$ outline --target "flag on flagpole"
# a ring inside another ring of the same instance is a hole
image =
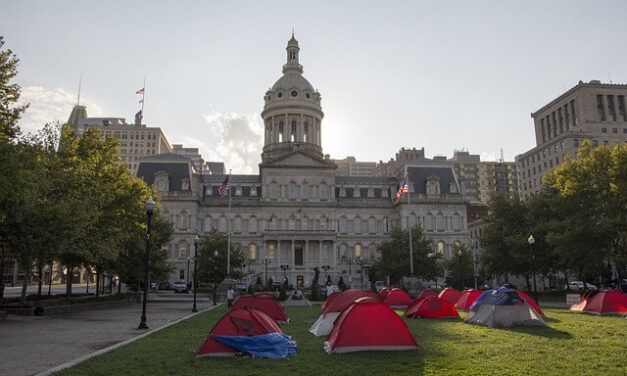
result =
[[[405,177],[405,178],[402,185],[399,188],[395,196],[396,198],[396,202],[394,203],[398,204],[401,199],[403,194],[406,193],[408,193],[409,189],[408,188],[408,184],[407,177]]]
[[[222,197],[226,196],[228,194],[229,184],[229,177],[228,174],[224,181],[220,186],[218,189],[219,196]]]
[[[141,89],[136,91],[136,94],[142,94],[143,96],[144,92],[144,88]]]
[[[143,103],[144,101],[144,99],[143,98],[139,100],[138,103]]]

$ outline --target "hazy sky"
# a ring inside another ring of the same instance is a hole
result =
[[[626,1],[409,1],[405,2],[349,1],[288,2],[284,1],[217,2],[199,1],[0,1],[0,35],[21,61],[17,81],[23,88],[22,99],[32,104],[21,125],[31,131],[52,120],[66,121],[75,102],[80,75],[82,79],[81,103],[87,105],[88,115],[124,117],[131,122],[140,107],[136,93],[147,74],[145,123],[162,128],[170,142],[200,148],[205,160],[221,160],[236,173],[257,173],[263,139],[260,115],[265,91],[279,78],[286,58],[285,48],[293,27],[301,48],[300,59],[306,77],[321,94],[325,117],[322,123],[323,151],[333,158],[352,156],[364,161],[389,160],[402,147],[424,147],[427,156],[452,155],[455,148],[494,158],[502,147],[506,161],[534,146],[531,113],[582,80],[599,79],[604,82],[627,83]]]

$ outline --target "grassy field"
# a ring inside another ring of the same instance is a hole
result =
[[[419,351],[399,352],[367,352],[337,355],[329,355],[322,350],[325,337],[314,337],[307,330],[319,314],[320,308],[287,308],[292,323],[281,327],[298,343],[298,356],[278,360],[260,359],[210,358],[195,359],[195,353],[218,318],[226,312],[226,307],[219,307],[124,347],[55,374],[60,375],[215,375],[402,375],[627,375],[627,321],[618,317],[603,317],[580,314],[558,309],[546,309],[548,328],[495,329],[465,324],[460,319],[435,320],[405,319],[420,346]]]

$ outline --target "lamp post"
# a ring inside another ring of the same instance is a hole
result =
[[[351,269],[352,263],[352,257],[349,257],[347,261],[348,261],[349,270],[348,271],[348,287],[349,289],[352,288],[352,273]]]
[[[265,272],[265,286],[267,291],[269,291],[269,289],[268,282],[269,284],[268,275],[268,264],[270,261],[270,260],[267,256],[264,258]]]
[[[280,266],[281,269],[284,273],[284,284],[287,280],[286,274],[289,269],[290,269],[290,265],[285,264]]]
[[[368,266],[368,260],[365,260],[361,258],[359,260],[361,278],[360,283],[360,287],[363,291],[364,287],[364,266],[367,270]]]
[[[155,201],[153,199],[151,195],[146,202],[145,206],[147,218],[147,222],[146,245],[145,260],[144,287],[142,309],[141,321],[137,329],[148,329],[148,326],[146,322],[146,306],[148,294],[149,278],[150,252],[151,230],[151,218],[156,205]]]
[[[462,259],[463,253],[461,249],[457,251],[457,253],[459,260],[459,273],[460,289],[463,289],[463,285],[462,268]]]
[[[186,285],[188,289],[190,285],[190,262],[191,258],[188,254],[187,259],[187,272]]]
[[[194,257],[194,264],[193,285],[193,306],[192,311],[193,313],[197,312],[197,300],[196,302],[197,294],[197,268],[198,244],[200,241],[200,237],[197,235],[195,235],[194,240],[194,248],[195,252]]]
[[[217,250],[215,250],[213,256],[214,254],[214,276],[217,276],[218,266],[217,257],[218,259],[219,254]],[[217,287],[215,282],[214,281],[213,298],[213,305],[215,306],[217,303]]]
[[[536,280],[535,271],[535,256],[533,250],[533,245],[535,242],[533,235],[529,235],[528,242],[530,247],[530,251],[531,267],[532,271],[534,300],[537,302]]]
[[[472,242],[471,246],[472,250],[473,262],[473,270],[474,284],[474,288],[478,290],[478,285],[477,281],[478,277],[478,272],[476,266],[476,258],[477,244],[476,242]]]
[[[328,265],[323,265],[322,268],[325,272],[325,283],[326,285],[326,280],[328,280],[328,272],[330,268],[330,266]]]

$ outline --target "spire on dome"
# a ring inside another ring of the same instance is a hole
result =
[[[303,70],[302,65],[299,64],[299,51],[300,49],[297,41],[294,36],[294,31],[292,31],[292,35],[290,40],[288,42],[286,50],[287,52],[287,63],[283,67],[283,73],[290,71],[295,71],[302,74]]]

